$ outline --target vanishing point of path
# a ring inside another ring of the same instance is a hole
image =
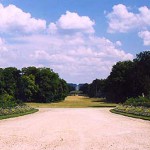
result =
[[[81,108],[77,109],[71,108],[67,109],[59,108],[43,108],[37,113],[21,117],[4,120],[0,120],[0,150],[150,150],[150,122],[139,119],[136,119],[110,113],[108,108]]]

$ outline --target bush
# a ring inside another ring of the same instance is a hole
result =
[[[17,105],[17,106],[10,108],[0,108],[0,116],[10,115],[24,113],[30,112],[34,110],[35,110],[35,109],[26,105]]]
[[[135,107],[138,106],[150,107],[150,100],[144,97],[140,96],[136,98],[131,98],[127,99],[125,103],[124,104],[124,105],[135,106]]]
[[[138,106],[134,107],[136,106],[123,105],[119,105],[112,110],[115,110],[117,112],[119,112],[129,114],[133,114],[139,116],[143,116],[150,117],[150,108],[145,107],[141,106]]]
[[[0,96],[0,107],[3,108],[11,108],[17,106],[17,102],[14,98],[14,97],[8,94],[4,94]]]

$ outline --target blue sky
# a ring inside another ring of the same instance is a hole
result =
[[[131,60],[134,58],[137,53],[147,50],[150,50],[150,4],[149,0],[121,0],[123,1],[115,0],[74,0],[31,0],[0,0],[0,67],[6,67],[13,66],[20,68],[29,66],[46,67],[50,67],[68,82],[79,83],[90,82],[96,78],[106,78],[109,74],[113,65],[118,61]]]

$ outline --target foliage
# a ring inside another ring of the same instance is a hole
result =
[[[136,106],[134,107],[139,106],[150,107],[150,100],[147,98],[140,96],[136,98],[131,98],[127,99],[125,103],[123,104],[131,106]]]
[[[65,81],[59,77],[57,73],[55,73],[49,68],[41,68],[31,67],[23,68],[19,71],[18,69],[13,67],[8,67],[10,68],[3,68],[5,69],[0,68],[0,96],[2,97],[0,100],[1,107],[5,107],[8,105],[9,108],[12,104],[12,106],[23,101],[26,102],[51,102],[60,101],[64,100],[68,93],[68,87],[66,81]]]
[[[150,100],[144,97],[140,96],[136,98],[130,98],[126,100],[126,102],[121,105],[116,106],[113,110],[112,108],[112,112],[121,114],[133,117],[137,117],[139,118],[146,119],[150,120]]]
[[[83,94],[88,95],[89,95],[89,84],[87,83],[80,85],[79,90],[82,91]]]
[[[106,84],[106,97],[107,101],[113,102],[117,102],[117,103],[125,101],[127,97],[131,97],[133,96],[132,87],[132,81],[133,81],[131,77],[132,69],[134,65],[133,62],[129,61],[125,61],[123,62],[119,62],[115,65],[114,65],[110,74],[107,79]]]
[[[76,90],[76,86],[78,85],[71,83],[66,84],[68,85],[69,92],[74,91]]]
[[[136,97],[140,95],[142,95],[143,92],[146,96],[150,95],[150,51],[144,51],[146,52],[142,52],[136,55],[138,56],[134,59],[134,61],[135,66],[133,71],[134,81],[134,85],[133,83],[135,96]]]
[[[32,101],[35,94],[37,93],[38,89],[38,85],[35,84],[35,76],[33,76],[32,74],[30,75],[26,76],[28,75],[23,75],[21,79],[21,86],[22,84],[21,89],[21,93],[22,91],[21,95],[21,99],[26,102],[27,101]]]
[[[26,105],[17,105],[17,106],[9,108],[0,108],[0,116],[14,114],[22,113],[28,111],[32,110],[33,108],[30,107]]]
[[[121,112],[129,114],[133,114],[139,116],[143,116],[150,117],[150,108],[145,107],[141,106],[134,107],[134,106],[123,105],[119,105],[112,110],[115,110],[117,112]]]
[[[11,108],[17,106],[17,102],[15,101],[14,97],[8,94],[4,94],[0,96],[0,108]]]
[[[94,81],[90,84],[86,84],[79,89],[88,95],[88,96],[93,97],[106,97],[106,98],[108,102],[123,103],[129,98],[135,98],[144,94],[144,95],[150,99],[150,51],[146,51],[138,54],[137,54],[136,58],[132,61],[128,61],[118,62],[113,66],[110,75],[104,80],[97,80],[99,79],[93,80]]]
[[[93,97],[98,98],[99,97],[100,98],[105,97],[105,90],[104,92],[105,86],[105,81],[107,80],[101,79],[102,80],[97,79],[95,80],[90,84],[86,84],[88,83],[81,85],[79,90],[83,92],[83,94],[85,94],[92,98]]]
[[[15,117],[21,116],[37,112],[39,110],[34,108],[33,108],[26,105],[17,105],[17,106],[10,108],[0,108],[0,120],[3,119],[5,119]]]

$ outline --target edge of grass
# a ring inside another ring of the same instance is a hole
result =
[[[109,107],[115,107],[118,105],[114,103],[109,103],[105,102],[103,98],[91,98],[83,96],[67,96],[65,100],[58,103],[32,103],[34,102],[30,103],[26,103],[26,105],[27,105],[34,108],[100,108],[104,107],[102,108]]]
[[[0,116],[0,120],[5,119],[17,117],[26,115],[34,113],[40,110],[38,109],[32,109],[32,110],[25,112],[13,114]]]
[[[111,109],[110,112],[121,115],[134,118],[146,120],[150,121],[150,117],[146,116],[141,116],[133,114],[126,113],[117,111],[113,109]]]
[[[111,104],[113,105],[109,105],[105,104],[107,105],[94,106],[89,106],[87,107],[96,108],[107,108],[111,107],[112,108],[116,107],[116,105]]]

